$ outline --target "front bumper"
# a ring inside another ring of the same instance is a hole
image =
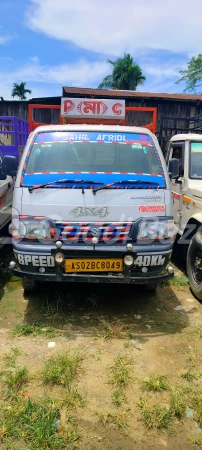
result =
[[[79,248],[71,247],[59,249],[54,248],[30,246],[14,246],[14,250],[16,265],[12,270],[13,274],[19,277],[26,277],[35,279],[41,281],[70,282],[110,283],[135,284],[146,284],[171,278],[174,275],[167,272],[167,267],[173,244],[169,243],[165,246],[161,245],[151,245],[142,247],[138,246],[134,246],[132,251],[128,251],[124,248],[109,246],[107,248],[104,246],[88,248],[81,247]],[[46,267],[45,273],[40,273],[39,261],[44,261],[44,257],[54,260],[55,256],[58,252],[64,254],[65,259],[72,258],[84,258],[89,259],[96,258],[100,259],[105,258],[123,258],[128,254],[132,255],[137,264],[131,267],[124,266],[122,273],[101,272],[99,273],[92,272],[88,273],[65,273],[64,264],[56,264],[51,267]],[[38,267],[33,267],[33,262],[37,261]],[[143,271],[144,263],[148,266]],[[31,255],[28,257],[25,255]]]
[[[65,282],[80,282],[87,283],[85,282],[94,283],[111,283],[134,284],[148,284],[154,281],[156,282],[160,282],[166,279],[172,278],[175,274],[163,273],[159,275],[135,277],[131,276],[125,276],[122,274],[118,275],[114,275],[84,274],[64,274],[60,275],[56,274],[41,274],[34,272],[18,271],[20,270],[13,269],[12,272],[15,276],[22,277],[34,278],[35,280],[42,281]]]

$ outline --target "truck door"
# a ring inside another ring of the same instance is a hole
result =
[[[171,141],[169,149],[168,159],[174,158],[178,160],[179,162],[179,177],[176,179],[172,179],[171,182],[171,186],[173,201],[174,219],[175,223],[178,227],[179,231],[181,230],[181,226],[182,210],[183,202],[182,198],[184,191],[184,155],[185,143],[183,142],[178,142],[176,143]]]

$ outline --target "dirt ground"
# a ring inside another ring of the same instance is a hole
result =
[[[201,370],[202,356],[202,305],[191,295],[185,274],[177,268],[175,280],[160,286],[155,294],[147,293],[143,287],[102,285],[64,285],[52,284],[42,285],[37,293],[28,296],[24,294],[20,280],[10,276],[6,269],[11,250],[8,246],[1,253],[0,313],[0,371],[4,375],[6,355],[11,355],[13,349],[18,349],[17,363],[19,367],[26,366],[29,374],[27,384],[20,388],[18,394],[24,401],[29,398],[39,402],[45,397],[62,398],[66,387],[44,384],[41,375],[45,361],[64,352],[78,352],[82,359],[82,371],[74,383],[84,399],[71,407],[71,413],[80,435],[67,442],[67,446],[62,448],[89,450],[131,450],[138,449],[145,450],[178,449],[189,450],[202,448],[202,374]],[[171,397],[179,392],[184,408],[182,415],[173,412],[167,425],[159,424],[155,414],[158,408],[170,411]],[[126,358],[129,375],[129,381],[121,386],[112,382],[112,368],[119,357]],[[158,391],[144,389],[144,380],[152,376],[157,377],[164,375],[168,387]],[[0,449],[34,449],[39,447],[14,445],[12,448],[5,437],[5,426],[0,424]],[[1,376],[1,409],[8,408],[12,400],[7,397],[8,390],[4,381],[5,376]],[[118,404],[113,401],[116,388],[122,393],[123,397]],[[148,420],[151,414],[153,420],[150,427]],[[49,348],[50,342],[54,342],[54,347]]]

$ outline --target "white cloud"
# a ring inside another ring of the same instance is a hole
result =
[[[4,45],[8,43],[8,42],[14,37],[8,34],[4,35],[1,35],[0,38],[0,45]]]
[[[34,57],[34,61],[32,58],[30,63],[26,64],[17,70],[12,74],[12,78],[19,80],[25,79],[29,82],[53,83],[57,83],[61,85],[68,85],[81,86],[94,85],[97,79],[99,82],[104,76],[109,69],[107,63],[103,62],[93,62],[91,63],[85,60],[79,60],[71,64],[69,63],[58,65],[53,66],[47,65],[41,65],[38,58]]]
[[[21,65],[14,70],[11,70],[7,65],[4,69],[1,62],[0,81],[0,95],[6,98],[11,98],[11,92],[13,83],[16,82],[27,81],[27,85],[32,91],[32,96],[49,96],[56,95],[60,96],[62,91],[62,86],[68,85],[71,86],[77,86],[96,87],[103,78],[108,73],[109,68],[107,63],[97,61],[91,63],[85,60],[80,60],[71,64],[70,63],[52,66],[40,64],[39,58],[36,56],[29,58],[29,62]],[[12,62],[10,62],[10,63],[12,67]]]
[[[70,41],[88,50],[115,55],[119,55],[126,51],[133,53],[137,50],[145,48],[154,49],[162,49],[174,52],[180,52],[190,54],[201,51],[201,45],[202,29],[201,25],[202,9],[202,4],[201,0],[181,0],[171,0],[167,1],[157,0],[68,0],[60,0],[59,4],[54,0],[29,0],[30,4],[27,11],[26,24],[32,29],[43,33],[56,39]]]
[[[30,61],[34,63],[38,63],[39,61],[39,57],[37,56],[33,56],[29,58]]]
[[[150,60],[143,60],[140,64],[141,67],[143,71],[144,72],[149,75],[162,79],[162,77],[165,78],[169,78],[174,77],[175,79],[179,78],[179,71],[185,69],[187,65],[187,60],[181,60],[181,59],[178,61],[171,59],[168,62],[164,63],[157,62],[154,58]]]

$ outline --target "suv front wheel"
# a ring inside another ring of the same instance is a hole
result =
[[[193,237],[190,242],[187,254],[187,274],[189,281],[191,289],[191,290],[196,297],[197,299],[202,300],[202,233],[198,232],[193,236]]]

